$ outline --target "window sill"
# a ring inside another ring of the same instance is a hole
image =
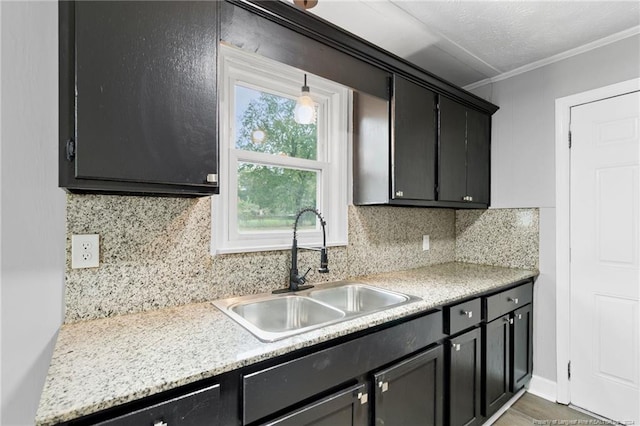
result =
[[[217,248],[211,248],[211,255],[214,256],[230,254],[249,253],[271,251],[280,251],[291,250],[291,244],[285,245],[279,245],[269,245],[250,247]],[[348,243],[347,241],[339,241],[337,242],[327,243],[327,247],[346,247]],[[320,243],[316,244],[299,244],[299,248],[312,247],[321,247]]]

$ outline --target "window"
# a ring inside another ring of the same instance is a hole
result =
[[[318,208],[327,222],[327,244],[332,245],[345,245],[347,241],[347,173],[349,134],[348,130],[351,96],[349,89],[341,85],[307,73],[308,84],[316,109],[316,123],[306,125],[295,123],[293,111],[304,80],[305,72],[229,46],[223,45],[220,50],[220,71],[219,102],[220,124],[220,164],[221,186],[219,195],[212,197],[212,253],[225,253],[285,249],[291,246],[293,222],[298,211],[305,207]],[[299,245],[320,245],[322,240],[321,226],[313,215],[307,214],[301,217],[298,228]]]

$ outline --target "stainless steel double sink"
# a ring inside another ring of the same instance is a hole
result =
[[[261,340],[267,342],[275,341],[315,329],[420,300],[416,297],[378,288],[358,282],[350,281],[340,281],[294,293],[253,295],[213,301],[214,305]]]

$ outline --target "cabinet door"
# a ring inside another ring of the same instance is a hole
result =
[[[265,425],[292,426],[328,426],[345,425],[363,426],[367,425],[367,405],[368,395],[365,385],[357,385],[343,391],[321,399],[296,411],[290,413],[273,421],[265,423]]]
[[[467,167],[466,180],[467,196],[471,197],[470,201],[477,203],[489,204],[490,176],[490,116],[472,109],[467,109],[467,148],[466,159]]]
[[[438,346],[395,365],[374,375],[375,396],[374,401],[375,425],[443,425],[443,391],[444,355],[442,346]]]
[[[494,413],[509,399],[510,395],[509,391],[510,385],[510,372],[511,368],[510,355],[511,348],[510,343],[511,328],[510,324],[511,320],[508,314],[484,325],[483,326],[483,361],[482,378],[483,398],[482,411],[483,415],[489,417]]]
[[[532,360],[533,354],[533,330],[532,303],[513,312],[512,340],[513,344],[511,380],[511,391],[516,392],[520,389],[531,379],[533,364]]]
[[[220,385],[213,386],[175,398],[168,401],[105,421],[96,424],[96,426],[152,426],[156,424],[164,424],[182,426],[220,425],[219,419],[220,405]]]
[[[75,134],[66,135],[76,141],[75,170],[70,179],[111,182],[120,182],[209,187],[218,186],[206,183],[208,175],[217,175],[217,139],[216,56],[218,40],[217,2],[140,1],[118,2],[75,2],[75,18],[70,22],[75,32],[75,88],[75,109],[60,114],[75,114]]]
[[[467,168],[466,147],[467,132],[466,128],[467,112],[464,106],[441,95],[439,103],[440,125],[439,156],[439,162],[438,199],[444,201],[454,201],[463,202],[466,194],[466,172]]]
[[[481,368],[481,337],[480,328],[476,328],[455,338],[449,340],[447,345],[448,361],[447,376],[448,380],[447,403],[447,417],[449,426],[470,426],[479,424],[480,412]]]
[[[392,142],[392,199],[435,200],[436,128],[436,96],[433,92],[395,75],[392,108],[393,137]]]

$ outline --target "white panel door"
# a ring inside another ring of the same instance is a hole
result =
[[[572,137],[571,160],[571,367],[570,391],[572,404],[616,421],[640,423],[640,341],[639,297],[640,293],[640,176],[639,172],[640,156],[639,126],[640,94],[636,92],[570,108]]]

